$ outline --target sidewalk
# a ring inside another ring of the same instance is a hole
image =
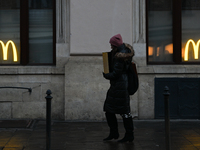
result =
[[[108,142],[103,142],[102,139],[109,135],[109,131],[106,122],[64,122],[54,121],[52,122],[51,143],[51,150],[165,150],[165,134],[164,121],[158,120],[145,121],[143,120],[134,120],[135,134],[135,139],[133,143],[119,144],[115,140]],[[41,120],[35,122],[31,128],[0,128],[0,150],[46,150],[46,122]],[[171,150],[196,150],[200,149],[200,121],[196,120],[190,120],[186,121],[171,121],[170,127],[171,131]],[[119,122],[120,139],[124,136],[124,132],[123,123]]]

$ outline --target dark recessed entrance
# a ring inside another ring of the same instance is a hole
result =
[[[170,87],[169,88],[170,95],[169,98],[170,118],[179,119],[200,119],[200,79],[198,78],[155,78],[155,118],[157,119],[164,118],[164,98],[163,94],[164,88],[166,86]]]

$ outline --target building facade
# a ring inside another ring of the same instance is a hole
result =
[[[33,88],[31,93],[25,90],[17,89],[0,88],[0,119],[19,119],[23,118],[44,119],[46,114],[46,103],[45,96],[48,89],[52,90],[52,118],[59,120],[95,120],[100,121],[105,119],[103,110],[103,106],[107,90],[109,87],[109,82],[103,78],[102,73],[103,69],[102,52],[106,52],[110,51],[109,39],[114,35],[120,33],[124,42],[132,45],[135,51],[135,55],[133,60],[137,65],[139,80],[139,88],[136,94],[131,97],[131,111],[134,117],[138,119],[154,119],[163,117],[163,91],[165,86],[169,87],[171,94],[170,110],[173,118],[198,118],[200,114],[199,111],[199,82],[198,77],[200,76],[198,46],[198,35],[200,25],[196,18],[199,9],[197,1],[178,0],[178,2],[166,0],[113,0],[105,1],[83,0],[83,2],[76,0],[42,0],[39,2],[35,0],[30,0],[26,2],[18,0],[0,0],[0,37],[1,45],[0,50],[3,54],[0,58],[0,87],[24,87]],[[192,43],[195,52],[192,50]],[[189,35],[194,35],[194,37],[189,37]]]

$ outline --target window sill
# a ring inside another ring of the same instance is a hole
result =
[[[200,74],[200,69],[199,65],[150,65],[146,66],[139,66],[137,67],[139,75],[140,74]]]
[[[53,66],[36,66],[38,67],[34,66],[0,66],[0,75],[4,74],[13,75],[46,75],[44,74],[48,75],[51,74],[60,75],[64,75],[64,68],[60,68]]]

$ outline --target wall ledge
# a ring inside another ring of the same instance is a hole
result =
[[[200,74],[200,69],[199,65],[158,65],[160,66],[156,65],[151,65],[153,66],[139,66],[137,67],[139,75],[140,74]]]
[[[58,75],[64,75],[64,68],[60,68],[49,66],[32,66],[34,67],[30,66],[25,66],[27,67],[21,66],[13,66],[15,67],[7,66],[0,66],[0,75],[6,75],[4,74],[11,75],[55,75],[53,74]]]

